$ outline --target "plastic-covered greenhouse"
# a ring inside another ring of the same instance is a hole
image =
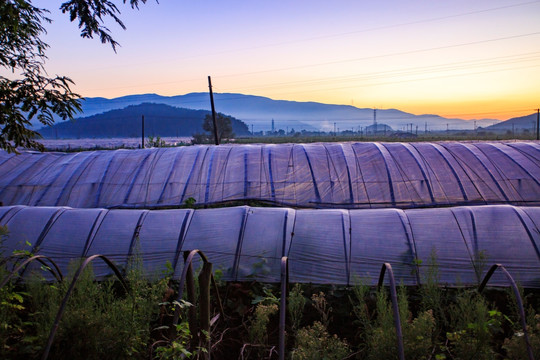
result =
[[[389,207],[408,208],[415,207],[486,204],[540,205],[540,144],[531,142],[499,143],[448,143],[348,143],[198,146],[140,150],[99,151],[72,153],[26,153],[19,155],[0,153],[0,200],[4,205],[67,206],[81,208],[112,207],[140,208],[181,206],[189,197],[201,205],[234,201],[257,200],[285,206],[321,208],[372,208]]]
[[[100,253],[125,266],[131,255],[140,254],[148,276],[159,276],[168,260],[179,274],[183,267],[182,252],[200,248],[228,280],[280,281],[280,257],[289,256],[291,282],[351,284],[358,279],[377,280],[382,262],[392,263],[397,279],[411,285],[421,282],[433,256],[437,261],[442,282],[452,285],[477,283],[491,263],[502,263],[522,285],[540,289],[540,144],[532,142],[445,143],[361,143],[197,146],[177,148],[57,153],[0,154],[0,225],[6,225],[10,232],[4,247],[4,255],[24,248],[51,257],[65,269],[73,259]],[[227,207],[197,210],[180,208],[190,196],[200,205],[252,200],[296,207]],[[96,263],[96,275],[105,276],[111,270]],[[491,284],[505,285],[501,274],[496,274]]]
[[[268,282],[279,282],[281,256],[288,256],[290,263],[290,279],[294,282],[314,282],[340,284],[350,284],[360,279],[377,280],[382,262],[391,262],[397,278],[410,285],[420,283],[432,256],[436,256],[442,282],[450,284],[477,284],[480,275],[487,270],[488,263],[503,263],[525,287],[540,287],[540,207],[517,207],[506,205],[433,209],[319,210],[295,210],[288,208],[258,208],[244,206],[203,210],[181,209],[167,210],[77,209],[61,207],[32,207],[16,206],[3,208],[0,222],[10,229],[7,251],[18,249],[34,251],[52,258],[66,271],[70,260],[95,254],[102,254],[125,266],[130,256],[137,253],[141,258],[149,276],[161,274],[168,260],[178,272],[182,270],[182,251],[200,248],[217,268],[222,268],[226,280],[256,280]],[[96,263],[96,275],[104,277],[111,269]],[[493,285],[503,279],[494,278]]]

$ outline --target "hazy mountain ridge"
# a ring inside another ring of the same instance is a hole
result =
[[[526,129],[532,131],[536,130],[537,116],[537,112],[529,115],[518,117],[512,118],[502,122],[486,127],[486,130],[522,130]]]
[[[60,122],[50,127],[45,127],[38,130],[44,138],[89,138],[140,137],[142,128],[142,115],[145,115],[145,136],[190,136],[195,133],[203,132],[202,128],[203,120],[211,112],[204,110],[197,110],[173,107],[167,104],[145,103],[135,105],[130,105],[122,109],[116,109],[71,121]],[[233,117],[232,122],[233,131],[238,135],[245,135],[249,134],[246,124]]]
[[[252,124],[255,131],[270,130],[274,119],[275,129],[295,128],[295,130],[333,130],[335,124],[341,130],[358,130],[372,124],[374,115],[373,109],[367,108],[360,108],[349,105],[337,105],[312,102],[302,102],[283,100],[275,100],[260,96],[229,93],[214,93],[216,110],[232,116],[245,122],[251,130]],[[182,108],[205,110],[210,110],[209,93],[189,93],[184,95],[166,96],[151,94],[130,95],[111,99],[101,98],[88,98],[82,102],[83,116],[88,116],[119,108],[146,102],[159,103]],[[451,119],[429,114],[416,115],[395,109],[377,109],[376,116],[377,122],[386,124],[397,130],[404,128],[412,124],[422,130],[427,126],[428,130],[446,130],[447,126],[451,129],[474,129],[474,122],[461,119]],[[487,126],[500,121],[492,119],[481,119],[476,121],[477,126]]]

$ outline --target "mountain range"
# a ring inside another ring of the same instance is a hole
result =
[[[336,105],[313,102],[301,102],[281,100],[275,100],[265,97],[231,93],[214,93],[216,111],[230,115],[246,123],[250,129],[253,125],[254,131],[271,130],[273,122],[275,129],[315,130],[333,131],[335,127],[340,130],[359,130],[373,124],[375,116],[378,123],[383,123],[390,126],[395,130],[417,127],[421,130],[434,130],[459,129],[474,129],[473,121],[454,118],[446,118],[431,114],[417,115],[394,109],[381,109],[361,108],[348,105]],[[132,95],[109,99],[99,97],[87,98],[82,101],[82,118],[129,106],[145,103],[167,104],[171,106],[197,110],[210,110],[210,101],[208,93],[189,93],[184,95],[170,96],[163,96],[155,94]],[[492,119],[478,119],[475,125],[486,127],[500,121]]]
[[[144,130],[145,136],[162,136],[190,137],[195,133],[203,133],[202,126],[205,116],[212,113],[205,110],[197,110],[173,107],[165,104],[144,103],[136,105],[131,105],[121,109],[112,110],[82,118],[78,118],[72,121],[59,122],[49,127],[44,127],[38,130],[44,138],[104,138],[127,137],[140,137],[142,132],[142,116],[144,116]],[[231,118],[231,123],[234,133],[241,136],[250,134],[246,124],[235,118]]]
[[[508,120],[492,125],[486,128],[486,130],[504,131],[517,130],[527,130],[532,132],[536,130],[537,119],[538,115],[537,112],[529,115],[518,117],[512,118]]]

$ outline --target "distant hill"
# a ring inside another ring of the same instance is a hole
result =
[[[190,136],[197,132],[203,132],[202,127],[203,120],[210,111],[179,108],[163,104],[149,103],[143,103],[138,105],[131,105],[123,108],[69,121],[61,122],[49,127],[44,127],[38,130],[44,138],[103,138],[126,137],[141,137],[141,116],[145,116],[145,136]],[[247,125],[234,117],[232,121],[233,130],[236,135],[248,135],[249,133]]]
[[[537,115],[538,114],[534,113],[526,116],[512,118],[502,122],[489,126],[484,129],[489,130],[498,130],[503,131],[515,129],[513,130],[528,130],[532,132],[536,130]]]
[[[341,130],[357,130],[373,124],[373,108],[359,108],[347,105],[336,105],[313,102],[301,102],[281,100],[275,100],[265,97],[231,93],[214,93],[216,110],[242,120],[251,129],[252,124],[255,131],[270,130],[274,119],[275,129],[289,129],[314,131],[316,130],[333,131],[334,125]],[[209,93],[190,93],[185,95],[169,96],[164,96],[153,94],[131,95],[112,99],[100,98],[87,98],[82,102],[83,116],[89,116],[111,110],[124,108],[131,105],[137,105],[143,103],[158,103],[182,108],[202,110],[210,110]],[[417,126],[420,131],[424,130],[426,126],[430,130],[447,130],[465,129],[474,130],[474,122],[461,119],[447,118],[431,114],[416,115],[395,109],[377,109],[377,122],[386,124],[396,130],[404,129],[409,126]],[[487,126],[500,121],[495,119],[476,119],[476,126]]]

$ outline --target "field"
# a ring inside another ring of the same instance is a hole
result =
[[[394,136],[374,135],[367,136],[356,133],[335,135],[324,133],[319,135],[310,133],[304,134],[299,132],[294,135],[239,137],[230,142],[241,144],[260,143],[276,144],[295,143],[369,141],[392,142],[444,141],[513,141],[534,140],[535,136],[532,132],[526,133],[498,132],[500,133],[486,132],[460,131],[453,131],[447,132],[431,132],[427,133],[421,132],[417,134],[409,133],[399,133]],[[114,138],[106,139],[82,138],[80,139],[45,139],[41,141],[48,151],[76,151],[102,149],[140,148],[141,138]],[[183,146],[191,144],[192,137],[162,137],[163,142],[161,146]],[[145,147],[151,147],[155,139],[146,138]]]
[[[141,144],[141,138],[84,138],[80,139],[45,139],[41,141],[48,151],[76,151],[98,149],[117,149],[122,148],[133,149],[140,148]],[[162,139],[165,146],[179,146],[183,144],[190,143],[191,138],[183,137],[165,137],[160,139]],[[145,142],[145,146],[147,146],[150,139],[148,138]]]

